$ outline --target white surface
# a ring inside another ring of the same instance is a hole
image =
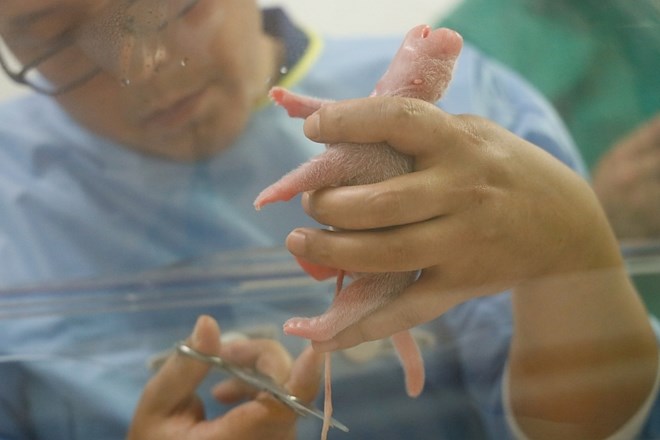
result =
[[[368,34],[375,34],[404,33],[410,28],[418,24],[427,23],[431,24],[440,16],[454,7],[462,0],[307,0],[259,0],[259,4],[266,6],[280,5],[287,9],[296,20],[309,26],[322,33],[339,35],[351,33]],[[19,93],[24,89],[15,85],[3,75],[0,75],[0,100]]]
[[[440,15],[450,10],[458,4],[461,0],[307,0],[260,0],[259,3],[264,6],[281,5],[287,9],[294,17],[320,31],[324,33],[336,34],[359,33],[374,34],[403,33],[413,26],[425,23],[432,24]]]

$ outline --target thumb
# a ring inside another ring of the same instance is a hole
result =
[[[141,403],[142,407],[153,413],[170,414],[185,405],[195,393],[198,386],[203,380],[211,367],[209,364],[178,353],[170,357],[160,370],[151,380],[145,389]],[[198,318],[193,331],[187,342],[190,347],[203,354],[216,355],[220,350],[220,329],[216,321],[209,316],[203,315]]]

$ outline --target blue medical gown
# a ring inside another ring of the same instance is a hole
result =
[[[215,316],[224,331],[271,332],[295,353],[303,342],[281,336],[281,323],[292,315],[321,313],[332,296],[331,286],[300,281],[260,285],[258,280],[213,279],[200,287],[188,280],[169,280],[166,286],[133,275],[180,263],[194,267],[202,261],[209,266],[217,253],[280,246],[292,227],[314,224],[304,215],[297,201],[270,206],[256,213],[251,202],[261,189],[324,148],[308,141],[302,134],[302,124],[271,105],[256,111],[245,134],[227,151],[207,161],[191,164],[174,163],[138,154],[81,129],[48,98],[31,94],[0,106],[0,284],[6,288],[49,282],[54,293],[41,294],[26,287],[21,300],[0,317],[0,439],[95,440],[123,438],[144,384],[151,374],[145,364],[150,357],[188,335],[201,312]],[[402,371],[390,349],[361,364],[336,353],[333,392],[336,417],[351,428],[350,434],[332,433],[334,438],[423,439],[506,438],[508,432],[502,413],[500,384],[510,338],[511,314],[507,293],[464,303],[420,329],[433,339],[424,350],[428,378],[422,396],[413,400],[405,395]],[[518,77],[480,55],[467,44],[459,59],[454,78],[440,105],[447,112],[477,114],[491,119],[542,148],[581,174],[585,170],[562,123],[547,103]],[[400,38],[326,39],[321,54],[293,89],[297,92],[333,99],[367,96],[400,44]],[[300,439],[317,438],[321,424],[307,419],[301,422]],[[210,416],[226,410],[209,397],[206,384],[200,388]],[[108,284],[62,285],[68,279],[109,280]],[[10,306],[22,291],[15,289],[2,299]]]

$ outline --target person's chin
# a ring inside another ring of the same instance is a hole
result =
[[[185,129],[178,132],[173,136],[166,133],[155,133],[147,139],[142,139],[138,148],[142,153],[174,161],[191,162],[208,159],[219,154],[228,148],[234,137],[222,136],[209,130],[204,130],[203,124],[190,126]]]
[[[179,131],[192,124],[195,119],[200,119],[204,113],[208,111],[210,96],[209,87],[205,87],[180,96],[176,97],[146,113],[141,119],[140,125],[147,131],[163,132],[163,133]]]

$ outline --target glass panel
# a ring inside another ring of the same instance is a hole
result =
[[[182,340],[243,366],[278,372],[274,381],[307,405],[324,408],[327,389],[332,392],[333,416],[351,429],[347,434],[331,428],[329,438],[363,439],[660,438],[659,370],[660,208],[660,112],[660,9],[656,0],[442,0],[360,2],[289,0],[2,0],[0,56],[13,79],[0,82],[0,439],[169,439],[214,430],[217,438],[292,438],[294,423],[301,439],[323,438],[322,420],[298,417],[278,402],[243,388],[217,384],[230,376],[172,351]],[[318,350],[331,349],[327,388],[305,349],[311,339]],[[216,330],[202,314],[218,320],[222,339]]]
[[[281,334],[281,325],[288,317],[317,314],[327,307],[334,291],[334,281],[320,283],[307,276],[284,249],[270,248],[219,254],[192,262],[133,276],[83,280],[0,291],[0,323],[4,341],[0,364],[3,377],[15,378],[14,382],[3,382],[3,395],[24,386],[21,401],[3,401],[3,411],[18,411],[24,415],[15,428],[19,430],[35,430],[40,436],[69,435],[75,437],[122,438],[144,386],[158,365],[178,341],[186,339],[197,316],[207,313],[221,321],[223,333],[253,338],[269,338],[277,340],[296,356],[305,347],[305,340]],[[431,432],[432,427],[413,427],[407,417],[415,411],[431,419],[440,413],[456,411],[455,405],[440,407],[430,404],[435,396],[454,392],[447,389],[429,390],[421,400],[410,400],[405,396],[403,376],[393,348],[387,341],[377,341],[333,356],[333,382],[336,395],[355,395],[351,390],[356,386],[377,389],[379,403],[390,412],[388,428],[397,432]],[[364,402],[359,399],[338,406],[334,416],[356,433],[370,431],[362,420],[366,417],[374,422],[380,419],[379,411],[363,411]],[[416,328],[413,334],[426,355],[435,362],[442,363],[442,352],[450,348],[439,345],[438,339],[446,330],[439,332],[431,326]],[[227,406],[215,401],[209,392],[214,384],[228,376],[216,370],[199,387],[200,396],[204,399],[209,417],[227,410]],[[320,420],[304,418],[300,427],[302,437],[315,437],[320,430]],[[379,378],[391,376],[392,380],[382,384]],[[26,330],[34,335],[26,340]],[[56,405],[44,406],[48,400]]]

